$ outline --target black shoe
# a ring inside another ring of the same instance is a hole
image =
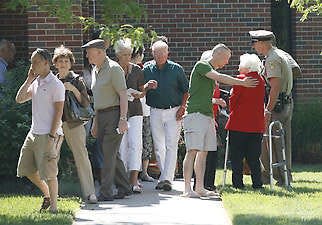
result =
[[[255,189],[262,189],[263,188],[263,184],[260,182],[261,183],[253,184],[252,183],[252,188]]]
[[[124,192],[118,192],[117,194],[113,196],[115,200],[116,199],[124,199],[126,195]]]
[[[50,198],[48,197],[44,197],[43,200],[40,210],[40,212],[41,212],[48,209],[50,205]]]
[[[114,196],[105,196],[101,194],[97,197],[97,200],[100,202],[109,201],[113,201],[114,200]]]
[[[210,191],[214,191],[217,192],[217,189],[215,185],[211,185],[213,186],[208,186],[204,188],[208,190]]]
[[[246,188],[245,187],[244,185],[233,185],[234,188],[242,190]]]
[[[165,179],[162,189],[165,191],[171,191],[172,190],[172,186],[170,181],[166,180]]]
[[[163,187],[165,183],[165,181],[160,181],[159,183],[158,181],[157,187],[156,185],[155,189],[159,190],[163,189]]]

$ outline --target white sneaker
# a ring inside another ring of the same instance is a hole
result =
[[[87,201],[88,204],[96,204],[98,202],[97,198],[95,194],[92,194],[88,196]]]
[[[142,193],[143,192],[143,188],[138,185],[134,185],[132,188],[133,193],[138,194]]]

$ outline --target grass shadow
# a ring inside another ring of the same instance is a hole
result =
[[[26,178],[25,177],[21,178],[14,177],[12,178],[6,179],[6,182],[3,182],[0,186],[0,196],[13,196],[22,195],[37,196],[41,195],[41,193],[39,189]],[[59,179],[59,196],[64,197],[72,197],[81,196],[81,191],[80,187],[79,182],[72,179],[68,179],[64,178],[66,179]]]
[[[306,180],[302,179],[300,180],[296,180],[292,182],[295,183],[307,183],[318,184],[322,184],[322,182],[321,181],[313,180]]]
[[[252,225],[256,224],[265,225],[273,225],[271,224],[278,225],[283,225],[287,224],[298,225],[318,225],[322,224],[322,220],[320,219],[309,219],[307,220],[299,218],[280,216],[281,217],[277,217],[271,216],[273,217],[261,216],[252,214],[240,215],[242,214],[234,216],[233,220],[233,224],[236,225]]]
[[[285,190],[287,189],[277,188],[278,187],[271,189],[267,186],[266,186],[262,189],[254,189],[250,186],[252,185],[245,185],[245,189],[242,190],[234,188],[233,186],[229,185],[228,185],[220,192],[224,195],[226,194],[224,193],[230,194],[234,194],[253,193],[260,193],[263,195],[275,196],[284,197],[294,197],[296,194],[294,190],[290,191]]]
[[[41,217],[39,216],[38,215],[36,219],[35,216],[30,215],[20,216],[16,216],[0,215],[0,225],[45,225],[43,224],[50,225],[67,224],[71,224],[73,219],[71,212],[67,211],[63,211],[58,214],[51,214],[47,213],[48,215]]]
[[[296,167],[292,167],[292,172],[320,172],[322,171],[322,164],[296,164]]]

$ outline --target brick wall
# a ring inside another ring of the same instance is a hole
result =
[[[222,1],[202,0],[142,0],[138,2],[145,4],[148,11],[148,18],[146,24],[151,25],[159,34],[163,34],[169,38],[170,58],[179,63],[184,67],[185,71],[189,74],[194,64],[200,57],[203,51],[210,49],[215,45],[220,42],[224,43],[232,49],[233,54],[230,62],[223,71],[229,74],[236,74],[240,55],[251,51],[250,40],[248,33],[249,30],[261,28],[266,29],[270,29],[271,19],[270,10],[271,0],[226,0]]]
[[[232,75],[236,74],[240,54],[252,51],[249,40],[248,31],[254,29],[271,29],[271,0],[224,0],[220,1],[204,0],[137,0],[147,8],[148,18],[140,24],[146,27],[150,24],[158,33],[169,37],[170,58],[183,66],[188,75],[203,51],[211,48],[219,42],[225,43],[232,49],[233,53],[230,63],[221,71]],[[0,25],[0,37],[5,37],[14,41],[18,51],[18,58],[29,58],[31,52],[37,47],[43,47],[53,51],[54,47],[63,44],[72,49],[78,62],[74,68],[78,73],[82,68],[83,55],[80,47],[88,38],[88,34],[82,32],[80,25],[70,25],[59,23],[57,18],[48,17],[45,12],[39,12],[34,8],[23,14],[0,11],[0,17],[3,22]],[[322,57],[318,54],[322,51],[321,47],[322,33],[320,28],[322,24],[322,16],[312,16],[305,22],[299,22],[299,14],[293,17],[292,47],[293,54],[300,64],[303,70],[303,76],[296,80],[295,89],[298,99],[304,99],[322,96]],[[93,15],[93,1],[75,1],[74,10],[76,14],[86,16]],[[100,7],[96,5],[96,19],[100,18]],[[151,55],[147,54],[145,60],[151,59]]]
[[[310,15],[308,19],[304,22],[299,21],[301,15],[297,15],[294,19],[296,26],[293,39],[294,46],[293,47],[295,57],[301,66],[303,72],[302,77],[296,79],[295,88],[298,99],[307,100],[313,98],[317,98],[321,99],[322,95],[322,55],[319,54],[322,52],[322,17],[315,15]]]
[[[29,55],[33,51],[38,47],[43,48],[47,48],[51,52],[53,52],[55,47],[57,47],[62,44],[71,49],[76,59],[76,63],[73,68],[76,72],[80,72],[82,68],[83,62],[83,52],[80,47],[83,43],[84,36],[82,30],[81,24],[76,24],[72,25],[64,23],[60,23],[57,18],[55,18],[48,16],[48,13],[39,11],[34,7],[27,11],[27,17],[28,29],[27,36],[29,45],[28,48]],[[87,8],[80,3],[75,3],[73,6],[73,12],[77,15],[88,15]]]
[[[16,57],[16,59],[26,59],[28,56],[27,50],[28,48],[28,42],[26,38],[27,30],[27,15],[24,13],[22,13],[17,10],[17,12],[12,12],[5,9],[4,8],[4,3],[0,3],[0,39],[4,38],[11,41],[15,44],[17,52]]]

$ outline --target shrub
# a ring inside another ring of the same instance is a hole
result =
[[[321,135],[322,137],[322,122],[321,118],[322,106],[322,102],[318,101],[309,102],[296,105],[294,110],[292,122],[292,149],[293,157],[294,161],[305,163],[320,163],[322,160]]]
[[[31,120],[31,101],[23,104],[17,104],[15,101],[15,96],[17,91],[24,81],[26,77],[27,72],[29,68],[27,64],[23,62],[18,62],[16,67],[8,72],[6,75],[7,82],[1,86],[0,93],[1,93],[0,104],[1,111],[0,112],[0,129],[2,132],[0,143],[0,157],[2,162],[0,165],[0,176],[16,176],[16,167],[19,155],[19,151],[27,133],[30,128]]]

